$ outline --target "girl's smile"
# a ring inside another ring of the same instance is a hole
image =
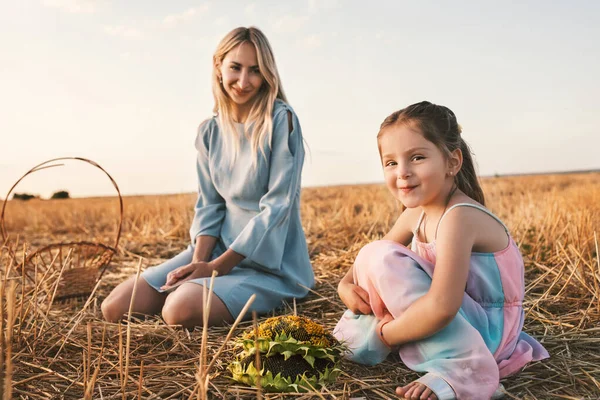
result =
[[[452,179],[447,177],[448,163],[442,151],[424,137],[422,133],[416,130],[409,124],[397,124],[387,128],[381,136],[379,141],[386,184],[391,193],[408,208],[425,206],[439,202],[444,202],[446,194],[452,184]]]
[[[414,190],[418,185],[414,185],[416,186],[407,186],[399,187],[398,189],[403,192],[401,193],[407,194]]]

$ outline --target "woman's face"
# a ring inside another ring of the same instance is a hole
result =
[[[257,55],[254,46],[250,43],[245,42],[233,48],[233,49],[226,54],[219,68],[220,76],[222,80],[222,85],[225,91],[234,103],[239,106],[250,106],[256,95],[259,91],[262,85],[264,80],[258,66]]]

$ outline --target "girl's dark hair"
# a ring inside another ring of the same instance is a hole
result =
[[[388,116],[381,125],[378,135],[378,140],[386,128],[396,124],[410,124],[419,129],[426,139],[436,145],[448,158],[455,149],[460,149],[463,156],[463,164],[455,178],[456,186],[468,196],[485,206],[484,195],[477,177],[473,158],[469,146],[461,136],[461,128],[457,121],[455,114],[445,106],[433,104],[427,101],[422,101],[395,112]]]

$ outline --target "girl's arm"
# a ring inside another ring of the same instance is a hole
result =
[[[354,283],[353,270],[353,265],[338,284],[338,294],[345,305],[355,314],[372,314],[368,292]],[[392,240],[407,246],[412,237],[411,227],[416,223],[415,215],[419,215],[413,210],[406,209],[401,214],[396,221],[390,232],[384,236],[383,240]]]
[[[421,213],[420,209],[405,209],[400,215],[389,232],[383,237],[383,240],[389,240],[394,241],[403,245],[408,246],[413,236],[412,230],[415,226]]]
[[[456,208],[444,218],[444,223],[440,225],[436,241],[437,245],[437,258],[431,285],[428,292],[408,307],[399,317],[384,324],[380,331],[385,342],[391,345],[399,345],[428,337],[443,329],[456,315],[461,306],[468,275],[471,252],[477,236],[477,227],[472,213],[461,208]]]
[[[354,283],[353,274],[353,266],[351,266],[348,271],[338,284],[338,294],[345,305],[355,314],[371,314],[372,310],[370,306],[369,295],[367,291]]]

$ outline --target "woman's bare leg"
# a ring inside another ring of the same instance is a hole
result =
[[[187,328],[203,325],[203,311],[202,296],[203,286],[190,282],[183,284],[168,296],[162,310],[162,316],[166,323],[170,325],[181,325]],[[233,322],[234,319],[225,305],[220,298],[213,293],[211,301],[211,307],[208,322],[208,326],[220,325]]]
[[[110,322],[117,322],[128,312],[133,293],[135,281],[135,275],[128,279],[117,286],[102,303],[101,307],[104,318]],[[154,315],[159,314],[165,302],[166,295],[160,293],[148,284],[144,279],[140,277],[137,283],[135,300],[132,309],[133,313],[149,315]]]

